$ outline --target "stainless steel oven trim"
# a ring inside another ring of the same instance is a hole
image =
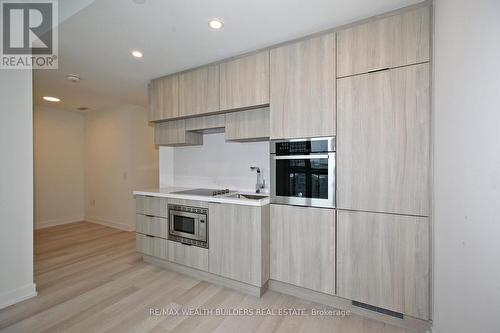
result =
[[[206,236],[202,238],[199,233],[200,215],[206,215],[204,214],[194,213],[182,211],[174,209],[169,209],[169,232],[170,234],[187,238],[196,240],[205,241]],[[181,232],[174,229],[174,215],[179,216],[189,217],[194,219],[194,226],[195,230],[193,234]]]
[[[322,158],[328,158],[328,199],[306,198],[282,196],[276,196],[276,160],[285,159],[303,159],[303,155],[275,156],[271,159],[271,203],[272,203],[318,207],[325,208],[335,208],[335,190],[336,186],[335,181],[335,151],[327,154],[317,154],[305,155],[306,157],[311,159]]]
[[[275,143],[289,142],[293,142],[314,141],[322,141],[327,140],[328,142],[327,151],[330,152],[335,152],[336,150],[336,137],[318,137],[314,138],[292,139],[273,140],[271,141],[270,150],[270,154],[275,154],[276,152]]]
[[[278,156],[274,156],[272,157],[276,160],[283,160],[302,159],[328,159],[329,157],[329,155],[320,153],[319,154],[315,153],[311,153],[310,155],[294,155]]]

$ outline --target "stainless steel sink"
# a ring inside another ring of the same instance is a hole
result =
[[[244,199],[256,200],[260,200],[268,197],[267,195],[251,194],[235,194],[230,196],[230,197]]]

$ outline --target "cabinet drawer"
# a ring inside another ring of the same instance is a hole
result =
[[[160,197],[145,196],[138,195],[136,198],[136,213],[139,214],[148,215],[167,218],[168,216],[168,208],[167,199]]]
[[[167,241],[166,239],[145,235],[136,232],[136,250],[141,253],[162,259],[166,259]]]
[[[208,249],[204,249],[196,246],[185,245],[181,243],[167,240],[167,260],[183,265],[195,268],[204,271],[208,271]]]
[[[164,238],[166,239],[168,235],[168,219],[159,217],[153,217],[155,216],[136,214],[136,231],[143,234],[148,235]]]

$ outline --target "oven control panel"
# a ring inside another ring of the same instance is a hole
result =
[[[319,153],[330,152],[335,151],[335,138],[325,138],[294,140],[279,140],[272,143],[271,149],[271,153],[281,156],[292,155],[305,155],[313,153]]]

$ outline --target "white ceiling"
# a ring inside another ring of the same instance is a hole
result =
[[[137,4],[132,0],[96,0],[62,23],[59,30],[59,70],[36,70],[34,76],[34,94],[35,104],[44,104],[70,110],[85,106],[95,110],[118,104],[129,103],[147,106],[147,82],[154,78],[275,44],[416,3],[422,0],[191,0],[146,0],[144,4]],[[208,20],[216,16],[224,21],[224,28],[218,31],[208,29]],[[74,84],[66,80],[65,74],[76,73],[82,77],[82,82]],[[41,97],[46,95],[61,97],[62,101],[56,104],[43,101]],[[141,49],[144,53],[144,58],[140,60],[130,57],[131,49]],[[88,0],[70,0],[76,1],[91,2]]]

